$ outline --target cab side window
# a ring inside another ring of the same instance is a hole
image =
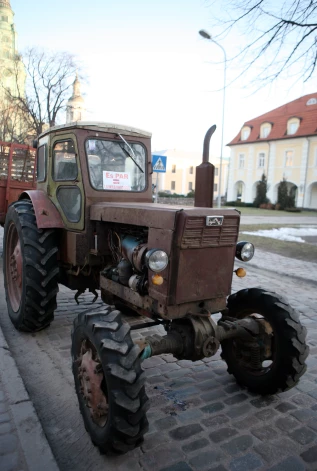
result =
[[[78,169],[74,144],[72,140],[66,140],[55,143],[53,150],[53,181],[73,181],[77,179],[78,173]]]
[[[37,155],[37,181],[40,182],[44,182],[46,179],[46,145],[43,145],[38,148]]]
[[[57,199],[66,217],[70,222],[75,223],[79,222],[81,216],[82,200],[80,190],[77,186],[72,187],[66,186],[60,186],[57,191]]]

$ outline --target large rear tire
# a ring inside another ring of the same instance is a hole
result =
[[[57,252],[56,231],[52,229],[38,229],[32,203],[28,200],[21,200],[11,205],[6,216],[4,231],[4,262],[3,266],[4,274],[4,283],[9,316],[15,327],[19,330],[31,332],[38,331],[48,326],[53,319],[56,306],[56,297],[58,290],[58,275],[59,271],[57,259]]]
[[[104,453],[125,453],[140,445],[143,441],[143,436],[148,428],[146,413],[148,406],[148,401],[144,387],[145,377],[142,371],[139,356],[139,347],[133,344],[130,334],[130,325],[122,323],[122,317],[119,311],[104,306],[91,314],[82,313],[75,319],[72,334],[72,365],[75,383],[75,387],[84,423],[93,443]]]
[[[229,310],[228,317],[236,319],[242,319],[250,315],[258,320],[262,333],[261,338],[254,337],[254,342],[249,343],[244,339],[230,339],[222,342],[222,357],[228,365],[228,372],[234,375],[238,383],[257,393],[264,394],[272,394],[289,389],[296,385],[306,370],[305,360],[309,354],[309,349],[305,342],[306,336],[306,328],[299,322],[299,314],[288,304],[287,300],[275,293],[256,288],[240,290],[228,298],[227,306]]]

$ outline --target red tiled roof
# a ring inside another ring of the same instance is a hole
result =
[[[239,144],[250,143],[283,139],[306,136],[317,135],[317,104],[307,105],[308,99],[315,98],[317,101],[317,92],[312,94],[304,96],[249,121],[245,122],[243,126],[248,126],[252,129],[247,140],[241,140],[241,132],[228,144],[229,146]],[[298,129],[295,134],[287,135],[287,122],[291,117],[296,117],[300,119],[300,124]],[[272,125],[271,133],[265,138],[260,138],[260,125],[266,122],[270,122]]]

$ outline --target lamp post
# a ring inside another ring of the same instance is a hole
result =
[[[224,75],[223,92],[222,115],[222,122],[221,141],[220,164],[219,172],[218,189],[218,206],[220,209],[221,205],[221,194],[222,172],[222,168],[223,150],[223,146],[224,124],[225,102],[226,79],[226,65],[227,61],[225,49],[219,43],[215,41],[209,33],[205,30],[200,30],[199,33],[203,38],[208,40],[214,43],[222,49],[224,56]]]

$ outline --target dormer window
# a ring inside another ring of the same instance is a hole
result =
[[[250,127],[246,126],[242,128],[241,133],[241,140],[247,140],[250,135],[251,129]]]
[[[300,122],[299,118],[291,118],[288,120],[287,127],[287,135],[292,135],[296,133],[299,127],[300,123]]]
[[[260,128],[260,138],[267,138],[271,131],[272,126],[271,123],[263,123]]]
[[[307,101],[306,105],[313,105],[317,104],[317,98],[311,98]]]

